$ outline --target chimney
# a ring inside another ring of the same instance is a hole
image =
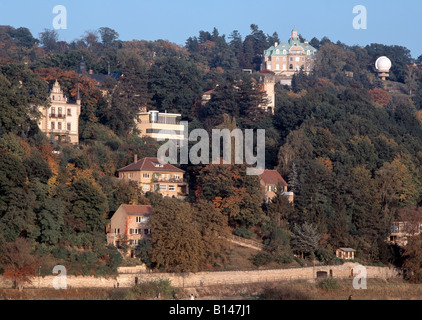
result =
[[[134,156],[134,163],[136,164],[138,161],[138,156],[136,153]]]
[[[274,47],[277,47],[278,46],[278,42],[275,42]]]

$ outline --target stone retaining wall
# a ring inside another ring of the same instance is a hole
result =
[[[112,288],[119,284],[119,287],[131,287],[138,283],[161,279],[169,279],[174,287],[193,287],[223,284],[237,284],[267,282],[278,281],[308,280],[314,280],[318,271],[325,271],[329,277],[331,272],[333,277],[341,279],[349,278],[353,278],[352,273],[353,267],[360,265],[356,263],[346,263],[340,266],[321,266],[300,268],[269,270],[241,271],[203,272],[181,275],[183,274],[160,273],[135,273],[120,274],[116,279],[110,278],[104,278],[73,276],[66,276],[66,283],[68,288]],[[393,268],[366,266],[367,278],[377,278],[386,279],[397,276]],[[58,276],[53,275],[39,278],[34,277],[31,284],[25,287],[37,288],[39,283],[40,288],[53,288],[53,281]],[[4,279],[0,276],[0,287],[4,288],[8,288],[12,287],[12,282]]]

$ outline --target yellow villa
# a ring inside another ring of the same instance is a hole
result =
[[[157,158],[144,158],[139,161],[135,158],[135,162],[117,171],[120,179],[136,181],[143,192],[158,192],[167,197],[185,198],[189,192],[188,184],[184,180],[185,171],[169,164],[161,164]]]

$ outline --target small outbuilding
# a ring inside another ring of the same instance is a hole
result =
[[[344,260],[352,260],[355,258],[355,254],[356,250],[351,248],[338,248],[336,251],[336,257],[341,259]]]

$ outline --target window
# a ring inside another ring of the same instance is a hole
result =
[[[136,218],[136,222],[139,223],[144,223],[148,222],[148,217],[144,217],[141,216],[137,217]]]
[[[276,51],[276,54],[280,54],[280,50],[278,48]]]
[[[54,117],[55,114],[55,107],[51,107],[51,112]]]
[[[70,131],[71,131],[71,123],[67,123],[67,130]]]
[[[146,184],[144,184],[143,187],[143,191],[147,191],[145,192],[150,191],[151,187],[150,189],[150,185]]]
[[[60,107],[59,106],[58,111],[59,116],[61,116],[62,112],[62,107]]]
[[[285,55],[287,53],[286,50],[283,50],[283,54]]]
[[[167,185],[165,184],[160,184],[159,186],[159,190],[162,191],[167,191]]]
[[[135,235],[139,234],[139,229],[130,229],[130,233],[131,235]]]
[[[293,69],[293,65],[291,63],[289,66],[290,71],[291,70]]]
[[[51,122],[51,129],[54,130],[55,130],[55,122]]]
[[[283,70],[286,70],[287,68],[286,64],[283,64]]]
[[[268,70],[271,70],[271,64],[268,64],[267,67]]]
[[[169,185],[169,191],[176,191],[176,189],[175,185]]]
[[[301,61],[300,60],[300,57],[296,57],[295,60],[297,62]]]
[[[62,123],[60,122],[58,122],[58,130],[62,130]]]
[[[290,57],[290,61],[293,61],[293,57]]]
[[[310,50],[307,50],[307,55],[310,55]]]
[[[144,173],[143,176],[143,178],[149,179],[150,178],[150,174],[148,173]]]
[[[116,235],[120,234],[120,229],[118,228],[115,229],[115,233]]]
[[[177,174],[176,174],[172,177],[176,180],[180,180],[181,178],[181,176]]]
[[[71,110],[69,107],[67,110],[67,116],[71,116],[72,115]]]
[[[149,229],[144,229],[144,234],[147,235],[151,234],[151,230]]]
[[[278,63],[276,66],[276,70],[280,70],[280,65]]]
[[[133,173],[129,173],[129,179],[133,179]]]

